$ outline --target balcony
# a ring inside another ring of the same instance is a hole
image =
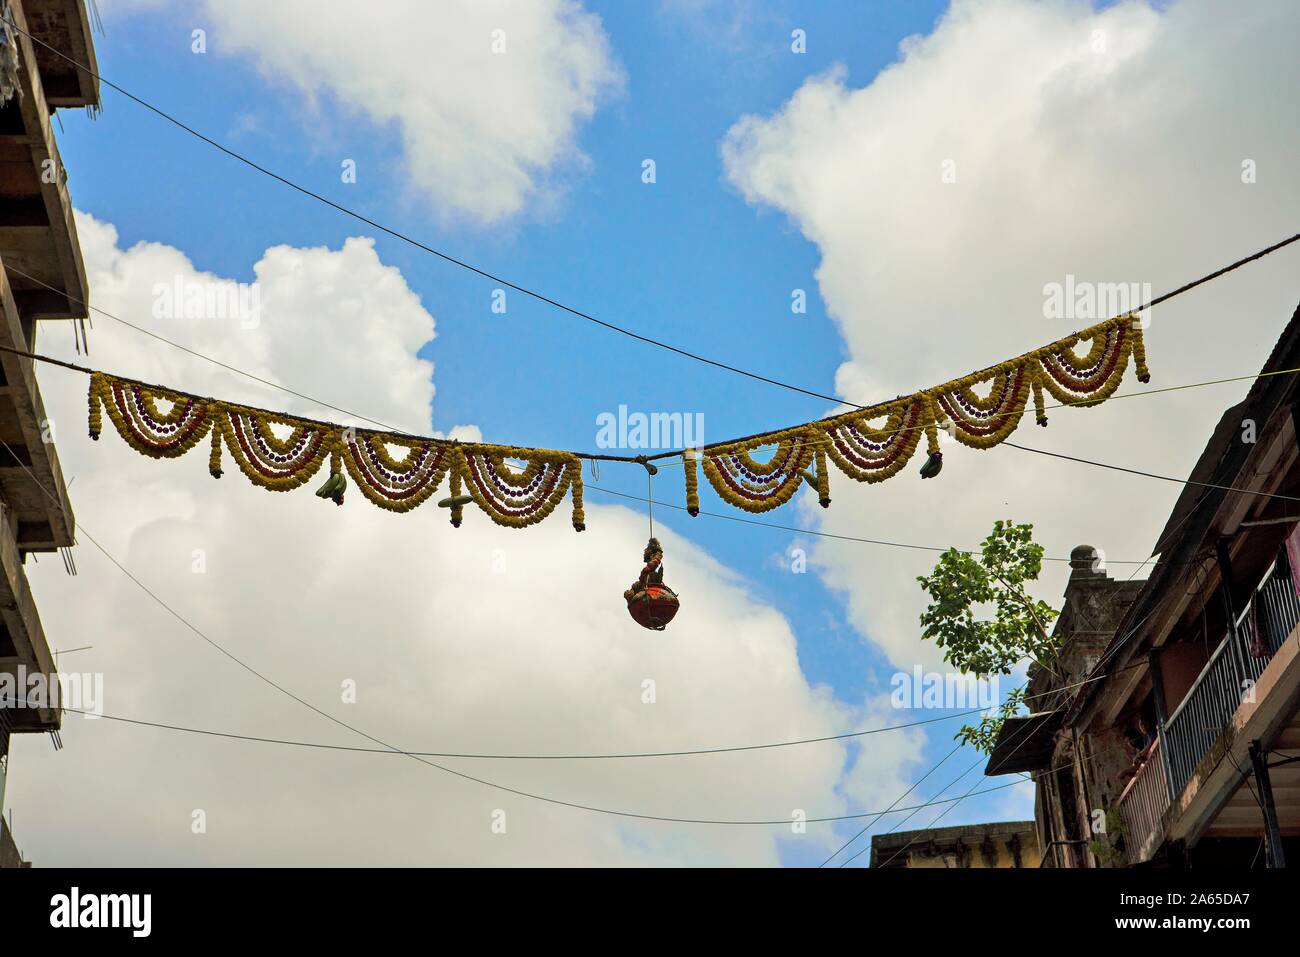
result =
[[[1164,838],[1163,817],[1170,804],[1170,799],[1163,753],[1158,740],[1146,760],[1122,793],[1117,806],[1124,826],[1125,845],[1129,865],[1133,866],[1148,860]]]
[[[1167,837],[1177,837],[1168,831],[1172,820],[1169,810],[1212,752],[1217,755],[1225,749],[1222,738],[1243,704],[1255,704],[1256,686],[1271,661],[1300,621],[1300,603],[1286,558],[1279,558],[1265,575],[1226,636],[1222,640],[1164,726],[1162,735],[1143,765],[1121,794],[1117,807],[1124,825],[1128,861],[1131,866],[1148,861]]]
[[[1202,761],[1241,705],[1254,699],[1255,684],[1300,619],[1300,604],[1289,568],[1284,560],[1279,560],[1272,566],[1227,635],[1217,648],[1178,707],[1168,719],[1164,729],[1164,741],[1167,749],[1169,777],[1173,796],[1181,793]]]

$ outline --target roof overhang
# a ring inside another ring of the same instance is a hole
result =
[[[1040,770],[1050,765],[1056,731],[1060,729],[1064,713],[1061,709],[1005,719],[1003,723],[985,770],[986,776],[991,776]]]

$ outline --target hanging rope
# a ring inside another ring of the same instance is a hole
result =
[[[653,515],[653,474],[647,469],[647,509],[649,520],[649,535],[651,539],[655,538]]]

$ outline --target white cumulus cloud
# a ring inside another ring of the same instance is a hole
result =
[[[435,4],[412,0],[395,0],[363,7],[292,0],[268,3],[251,0],[215,0],[206,4],[211,52],[247,54],[271,77],[288,83],[313,100],[327,93],[327,102],[315,102],[320,123],[335,103],[380,127],[391,125],[400,132],[409,183],[447,214],[483,223],[501,222],[529,208],[546,209],[587,161],[578,143],[579,128],[594,115],[601,102],[621,89],[622,76],[599,17],[573,0],[458,0]]]
[[[958,0],[927,35],[906,39],[896,62],[873,77],[852,78],[843,67],[810,78],[773,114],[738,119],[722,146],[726,176],[749,203],[784,213],[821,252],[816,281],[849,354],[836,379],[840,394],[860,403],[890,398],[982,368],[1110,316],[1045,318],[1045,287],[1056,282],[1135,283],[1157,295],[1293,233],[1300,208],[1300,130],[1292,118],[1300,70],[1287,45],[1300,26],[1300,8],[1288,2],[1148,4],[1131,0],[1098,8],[1079,0]],[[1002,517],[1034,522],[1050,554],[1064,557],[1080,541],[1100,546],[1112,560],[1147,556],[1178,487],[1007,449],[982,452],[948,449],[942,476],[922,483],[914,465],[879,487],[833,481],[831,510],[807,515],[828,531],[937,545],[973,545]],[[1256,373],[1296,305],[1294,248],[1154,309],[1147,340],[1154,388]],[[1095,410],[1052,410],[1046,431],[1025,420],[1014,441],[1176,476],[1186,476],[1223,410],[1241,398],[1248,382],[1139,399],[1115,400]],[[934,564],[932,554],[825,541],[815,557],[828,582],[842,590],[853,623],[899,664],[938,661],[938,650],[920,643],[916,617],[925,603],[914,578]],[[1040,590],[1045,599],[1058,596],[1065,569],[1056,563]],[[1133,566],[1111,565],[1111,575],[1128,576]],[[1141,388],[1130,375],[1122,391]]]

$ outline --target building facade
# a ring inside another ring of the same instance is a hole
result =
[[[97,69],[87,10],[82,0],[0,0],[0,346],[21,352],[36,352],[38,324],[43,320],[72,321],[80,341],[89,295],[65,171],[55,140],[52,119],[55,109],[80,107],[95,111],[99,104]],[[63,550],[66,567],[74,569],[67,551],[74,543],[74,519],[31,360],[11,351],[0,351],[0,673],[10,676],[8,688],[21,688],[32,675],[45,675],[45,684],[57,683],[55,658],[43,629],[23,567],[29,554]],[[32,708],[24,701],[0,701],[0,811],[3,815],[5,779],[11,774],[9,747],[13,734],[49,733],[57,746],[61,715],[56,700]],[[0,826],[0,865],[21,861],[10,830]]]
[[[1300,315],[1297,309],[1244,401],[1225,411],[1152,551],[1160,556],[1145,583],[1111,580],[1089,548],[1076,549],[1058,634],[1065,640],[1060,667],[1031,669],[1030,693],[1037,713],[1005,724],[985,773],[1031,772],[1036,783],[1036,825],[1047,867],[1281,867],[1300,860],[1300,417],[1295,369],[1300,367]]]
[[[872,836],[870,862],[870,868],[901,869],[947,868],[951,869],[980,868],[1037,868],[1042,857],[1034,821],[1009,821],[879,834]]]

